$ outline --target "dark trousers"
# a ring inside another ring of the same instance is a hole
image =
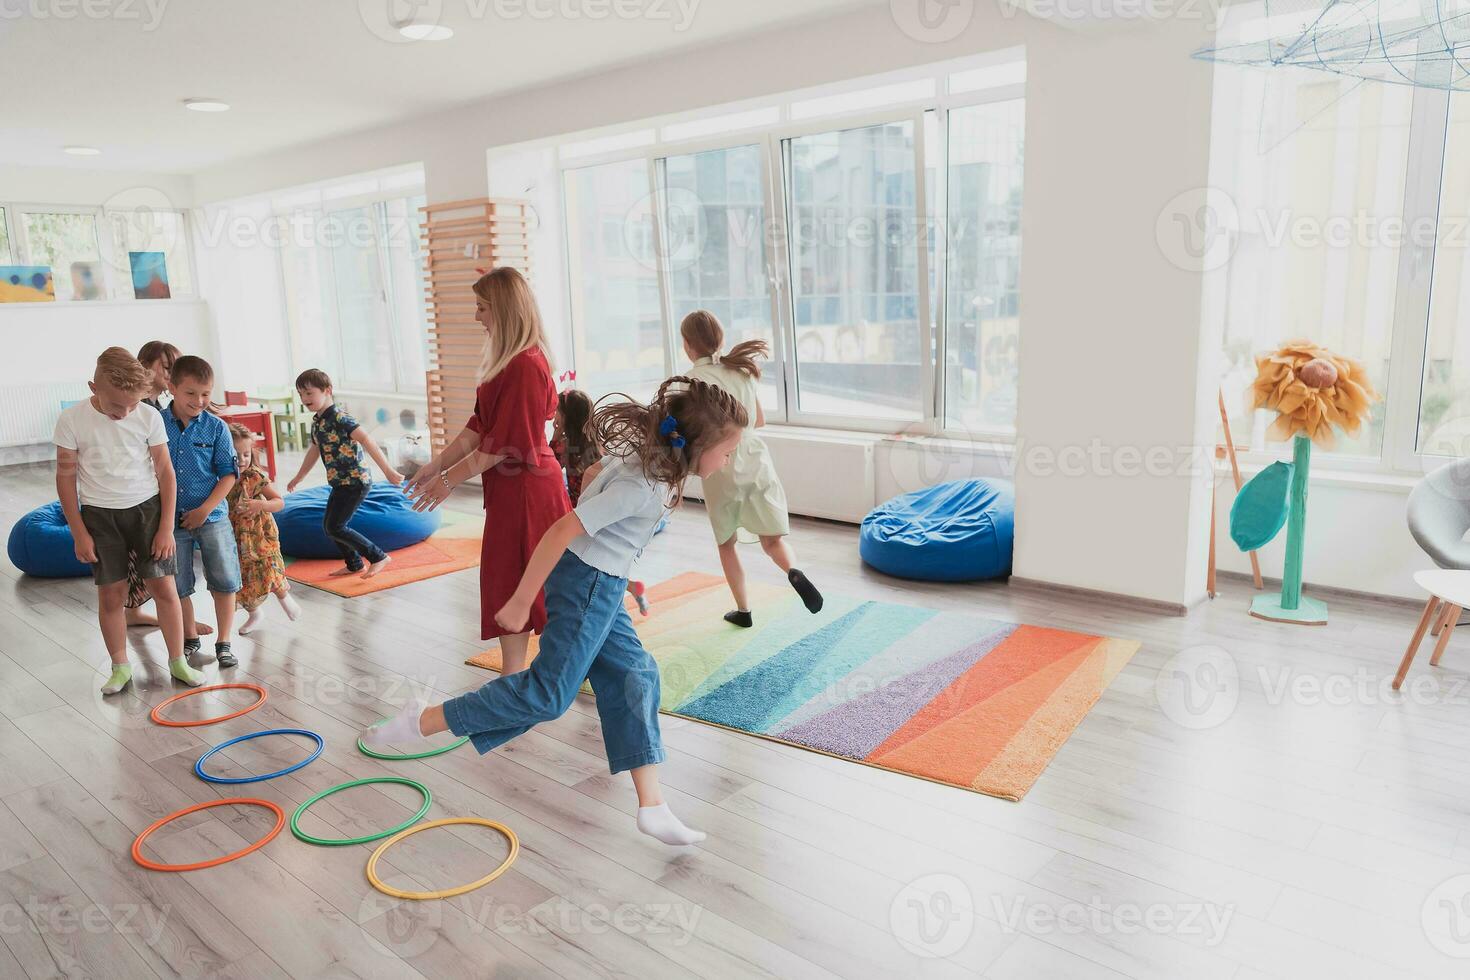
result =
[[[369,484],[332,486],[326,505],[323,525],[326,536],[337,546],[346,565],[353,570],[361,570],[364,556],[370,563],[380,562],[385,556],[385,552],[361,534],[349,527],[348,523],[364,500],[369,490]]]

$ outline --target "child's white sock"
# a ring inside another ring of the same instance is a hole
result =
[[[278,595],[278,599],[289,620],[294,621],[301,615],[301,609],[298,603],[290,593],[287,592],[282,594]]]
[[[264,614],[264,606],[260,605],[248,611],[247,620],[239,627],[238,632],[242,635],[247,635],[262,621]]]
[[[655,806],[639,807],[637,813],[637,826],[640,831],[659,840],[664,843],[675,846],[699,843],[706,838],[706,833],[688,828],[673,814],[666,802]]]
[[[386,721],[370,728],[363,733],[362,738],[364,744],[376,748],[388,746],[407,746],[423,740],[421,729],[421,717],[425,709],[424,702],[416,698],[410,700],[398,713]]]

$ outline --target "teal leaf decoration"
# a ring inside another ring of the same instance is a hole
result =
[[[1236,496],[1230,512],[1230,537],[1243,552],[1255,551],[1267,544],[1277,535],[1286,522],[1289,509],[1289,494],[1294,471],[1293,463],[1277,461],[1265,468],[1243,486]]]

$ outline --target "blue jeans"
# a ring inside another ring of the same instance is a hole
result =
[[[175,575],[177,591],[181,598],[191,596],[195,590],[194,546],[197,542],[202,556],[207,588],[212,593],[237,593],[241,587],[241,572],[235,536],[229,518],[219,518],[191,530],[180,527],[174,529],[177,565]]]
[[[347,526],[350,520],[362,503],[368,492],[370,483],[351,485],[335,485],[331,487],[325,509],[323,525],[325,534],[337,547],[347,567],[355,571],[362,569],[364,555],[369,563],[381,562],[386,556],[384,551],[360,533]]]
[[[457,736],[467,735],[482,754],[529,730],[537,723],[558,718],[568,710],[584,678],[592,684],[611,774],[664,761],[658,717],[660,686],[657,664],[642,646],[623,604],[627,581],[594,569],[569,551],[562,556],[545,585],[547,621],[537,657],[526,670],[488,682],[476,690],[448,700],[443,706],[448,727]]]

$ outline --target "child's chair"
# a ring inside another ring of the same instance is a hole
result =
[[[224,393],[226,406],[246,406],[249,404],[247,393],[243,391],[234,391],[226,390]]]

